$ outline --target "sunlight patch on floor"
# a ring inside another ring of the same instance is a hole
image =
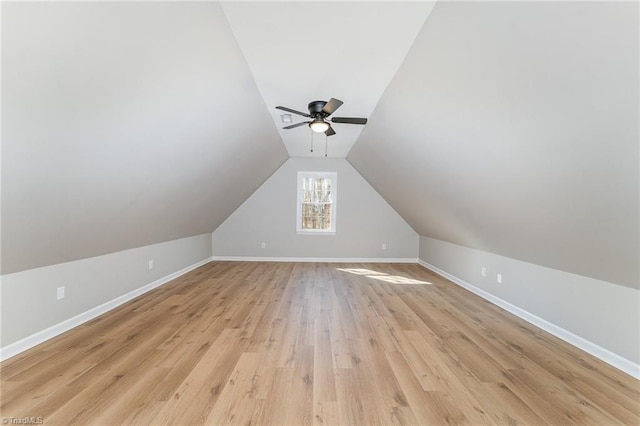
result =
[[[358,275],[366,276],[368,278],[376,279],[382,281],[393,284],[412,285],[432,285],[433,283],[400,276],[396,275],[392,275],[367,269],[359,268],[335,268],[340,271]]]

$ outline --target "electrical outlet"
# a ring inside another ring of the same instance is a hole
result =
[[[502,274],[498,273],[497,276],[497,283],[502,283]]]
[[[154,268],[154,262],[153,260],[149,260],[148,263],[148,269],[151,270]]]
[[[382,250],[386,250],[387,249],[387,245],[386,243],[382,243]]]
[[[63,286],[57,288],[57,300],[60,300],[65,298],[65,286]]]
[[[266,243],[264,242],[261,243],[261,248],[264,249],[266,248]]]
[[[486,267],[482,267],[481,270],[481,275],[484,277],[488,276],[487,275],[487,269]]]

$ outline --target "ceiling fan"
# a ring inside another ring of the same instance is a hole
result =
[[[315,133],[325,133],[326,136],[331,136],[337,133],[332,128],[330,122],[334,123],[355,124],[363,125],[367,123],[367,118],[345,117],[334,117],[327,121],[329,116],[335,112],[344,102],[332,97],[328,102],[322,101],[314,101],[308,104],[309,114],[281,106],[275,108],[285,111],[313,119],[310,121],[306,121],[283,127],[283,129],[292,129],[307,124]]]

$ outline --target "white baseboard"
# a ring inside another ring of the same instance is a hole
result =
[[[0,361],[3,361],[84,323],[117,307],[145,293],[181,276],[194,269],[212,261],[305,262],[348,263],[417,263],[496,305],[574,346],[579,348],[635,378],[640,379],[640,366],[616,354],[514,305],[466,282],[461,279],[422,260],[410,258],[310,258],[252,257],[214,256],[191,265],[80,314],[4,347],[0,348]]]
[[[78,326],[123,304],[147,292],[181,276],[194,269],[212,261],[212,256],[150,283],[82,313],[43,330],[42,330],[4,347],[0,348],[0,361],[3,361]]]
[[[259,262],[307,262],[330,263],[418,263],[418,259],[414,258],[322,258],[300,257],[254,257],[232,256],[214,256],[212,261],[236,261]]]
[[[537,327],[590,354],[616,368],[637,379],[640,379],[640,365],[634,363],[598,345],[568,331],[510,303],[483,290],[426,262],[419,259],[418,263],[424,267],[440,275],[458,285],[513,314]]]

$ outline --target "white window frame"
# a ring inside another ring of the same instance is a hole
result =
[[[296,228],[297,234],[308,235],[335,235],[337,218],[336,214],[337,208],[337,172],[307,172],[299,171],[297,175],[297,203]],[[319,178],[327,178],[331,179],[331,228],[326,230],[322,229],[302,229],[302,222],[303,188],[303,179],[312,177]]]

